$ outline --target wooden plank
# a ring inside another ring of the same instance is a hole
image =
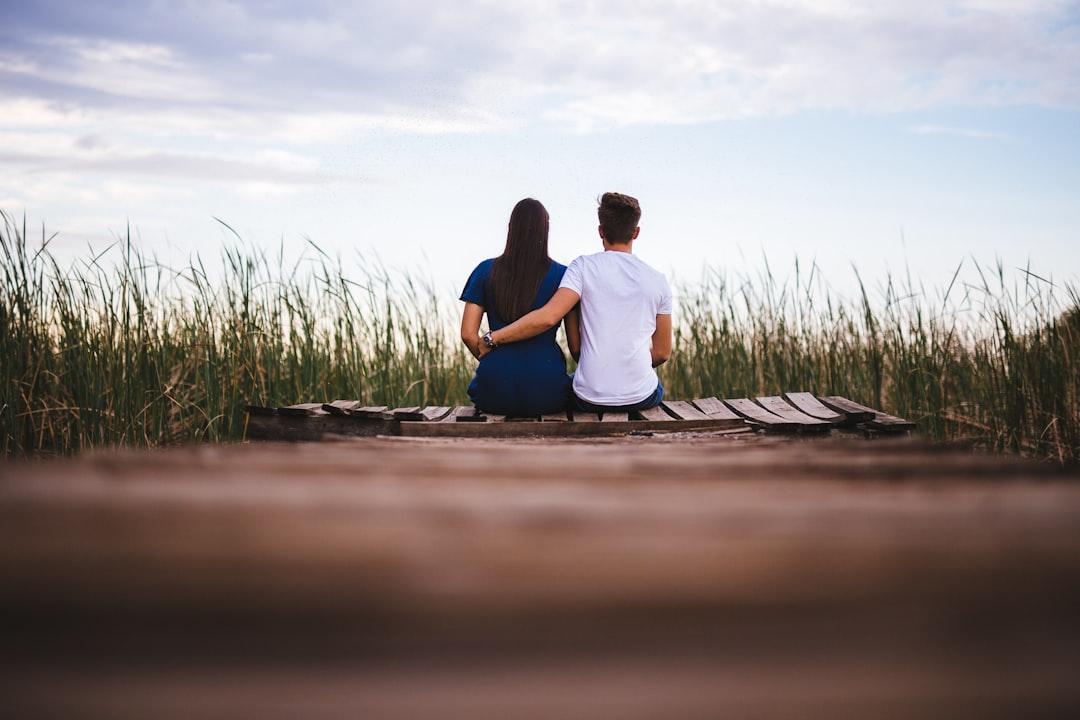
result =
[[[873,417],[865,423],[871,428],[888,432],[903,432],[915,429],[915,423],[868,407],[839,396],[829,396],[820,398],[823,403],[840,411],[847,412],[850,407],[851,412],[873,413]]]
[[[506,421],[506,415],[487,414],[483,413],[477,408],[471,408],[475,411],[472,415],[463,412],[456,418],[457,422],[484,423],[500,423]]]
[[[672,400],[662,403],[668,412],[679,419],[691,420],[698,419],[708,419],[707,415],[689,402]]]
[[[824,420],[837,423],[842,423],[846,421],[846,415],[837,412],[827,407],[810,392],[790,392],[783,395],[794,407],[809,415]]]
[[[540,419],[543,422],[569,422],[569,413],[564,410],[564,411],[542,415]]]
[[[377,717],[485,720],[555,718],[667,718],[938,720],[1080,717],[1080,467],[918,441],[884,442],[564,441],[395,442],[382,439],[306,446],[199,445],[14,461],[0,467],[0,702],[9,720],[76,718],[123,720],[282,719],[284,708],[309,708],[302,720]],[[367,427],[350,417],[281,418],[269,420]],[[498,426],[460,424],[463,431],[496,430]]]
[[[351,415],[353,409],[360,407],[360,402],[352,400],[336,400],[329,403],[324,403],[321,408],[332,415],[341,416],[346,416]]]
[[[750,428],[745,424],[732,428],[720,426],[714,420],[677,420],[669,416],[665,421],[630,420],[625,422],[526,422],[506,421],[497,423],[475,422],[442,423],[408,422],[397,423],[400,436],[413,437],[508,438],[517,437],[555,437],[562,438],[611,436],[624,434],[663,433],[685,431],[708,431],[721,436],[749,432]]]
[[[436,407],[425,407],[421,412],[423,420],[430,422],[436,422],[443,419],[451,413],[453,408],[446,406],[440,406]]]
[[[745,398],[727,399],[722,401],[737,414],[751,421],[759,424],[769,429],[780,430],[789,430],[795,428],[797,424],[768,411],[753,401]]]
[[[599,414],[587,412],[576,409],[571,409],[571,418],[574,423],[596,423],[601,421]]]
[[[629,414],[626,412],[620,412],[617,411],[613,412],[605,412],[601,414],[601,422],[605,423],[622,422],[629,422]]]
[[[476,414],[476,410],[475,407],[469,406],[456,406],[449,413],[437,422],[444,423],[449,423],[456,422],[463,416],[472,416]]]
[[[388,408],[385,406],[365,406],[353,409],[351,414],[355,417],[378,420],[383,420],[390,419],[391,415],[388,412]]]
[[[916,426],[915,422],[884,413],[878,413],[873,420],[865,424],[870,428],[887,432],[908,432],[914,430]]]
[[[320,408],[318,415],[297,415],[249,416],[245,431],[245,439],[252,440],[297,441],[319,441],[329,435],[338,436],[367,436],[396,434],[396,421],[366,418],[358,420],[355,416],[338,416],[327,413]]]
[[[852,424],[867,422],[873,420],[877,413],[872,409],[858,404],[839,396],[829,396],[818,398],[825,406],[833,410],[846,416],[848,422]]]
[[[259,406],[246,405],[243,410],[250,415],[257,416],[273,416],[277,414],[277,408],[273,407]]]
[[[642,420],[653,422],[666,422],[673,421],[676,419],[671,415],[661,406],[658,406],[644,410],[634,412],[635,415]]]
[[[421,412],[422,408],[419,406],[409,406],[396,408],[390,411],[391,417],[396,420],[402,420],[421,421],[425,420]]]
[[[760,396],[755,399],[758,404],[772,413],[797,424],[801,430],[813,430],[824,431],[836,424],[806,414],[789,405],[781,396]]]
[[[322,403],[303,403],[284,407],[279,407],[277,411],[279,415],[298,417],[309,417],[329,414],[322,408]]]
[[[719,404],[719,408],[704,400],[682,401],[665,401],[662,406],[669,412],[684,420],[708,419],[718,428],[727,428],[745,425],[746,421],[714,398],[710,400]],[[704,406],[714,410],[712,414],[706,412],[696,404],[700,401]]]
[[[743,421],[743,418],[736,414],[727,406],[721,401],[714,397],[709,397],[705,398],[690,400],[690,402],[709,417],[713,419],[724,420],[736,420]]]

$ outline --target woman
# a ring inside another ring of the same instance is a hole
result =
[[[501,256],[481,262],[469,277],[460,299],[465,302],[461,328],[462,340],[480,361],[467,391],[474,404],[484,413],[520,417],[527,417],[562,411],[567,407],[570,379],[567,374],[565,357],[556,339],[558,326],[528,340],[505,345],[481,356],[480,346],[488,336],[481,337],[480,324],[486,312],[489,331],[493,331],[544,305],[557,290],[566,268],[548,257],[549,214],[539,201],[527,197],[516,204],[510,218],[505,249]],[[568,345],[574,354],[580,342],[576,308],[564,318]]]

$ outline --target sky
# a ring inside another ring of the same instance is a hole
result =
[[[677,282],[695,282],[707,271],[753,277],[767,269],[781,279],[813,265],[838,292],[849,292],[857,277],[873,288],[900,276],[939,293],[959,267],[1025,268],[1059,285],[1080,279],[1080,3],[1051,0],[808,0],[675,0],[279,1],[7,0],[0,8],[0,207],[60,256],[83,257],[130,233],[144,254],[181,264],[196,253],[211,266],[226,245],[251,247],[302,253],[314,245],[346,265],[376,265],[428,278],[454,298],[477,262],[502,252],[510,210],[521,197],[537,197],[551,213],[550,253],[561,261],[600,250],[595,211],[598,195],[611,189],[639,197],[644,213],[635,252]]]

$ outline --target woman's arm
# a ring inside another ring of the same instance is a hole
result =
[[[580,329],[580,305],[576,305],[573,309],[568,312],[564,318],[564,326],[568,348],[572,357],[575,361],[579,361],[580,357],[581,342]]]
[[[480,325],[484,312],[484,308],[474,303],[466,302],[461,323],[461,338],[475,358],[479,360],[481,356]]]

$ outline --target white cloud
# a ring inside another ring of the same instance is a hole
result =
[[[522,97],[544,98],[547,117],[586,128],[641,122],[706,122],[724,118],[781,114],[807,109],[840,109],[868,112],[921,110],[934,107],[1033,104],[1080,106],[1080,37],[1076,25],[1063,25],[1068,7],[1047,2],[1033,9],[1019,3],[973,7],[963,4],[887,2],[873,4],[842,2],[812,3],[757,2],[736,5],[699,2],[630,5],[622,12],[612,3],[600,2],[582,6],[568,27],[556,15],[529,37],[530,46],[513,57],[513,63],[482,78],[482,90],[513,86]]]
[[[512,122],[493,113],[466,109],[434,112],[403,107],[381,113],[301,112],[284,113],[267,122],[259,122],[265,137],[287,144],[330,143],[351,140],[375,131],[414,135],[469,134],[505,129],[512,126]]]
[[[1074,3],[1056,1],[969,0],[945,3],[892,0],[870,3],[848,0],[717,2],[703,0],[618,2],[434,3],[387,1],[354,6],[325,3],[278,6],[276,13],[239,2],[200,6],[199,25],[173,8],[146,10],[174,13],[155,22],[130,18],[140,29],[175,26],[175,32],[156,31],[151,37],[132,39],[133,29],[117,26],[79,37],[73,30],[32,36],[34,41],[0,53],[0,74],[49,83],[49,93],[83,105],[93,102],[116,108],[102,97],[153,102],[135,107],[175,126],[175,114],[200,116],[192,125],[217,125],[218,132],[240,132],[229,125],[245,115],[347,117],[330,125],[414,132],[449,132],[520,124],[541,117],[581,129],[635,123],[691,123],[825,108],[875,112],[924,109],[937,106],[1028,104],[1080,107],[1080,34]]]
[[[146,17],[95,14],[88,0],[78,25],[52,27],[62,19],[42,8],[43,24],[14,30],[0,53],[0,140],[8,158],[31,172],[92,172],[272,185],[282,191],[346,179],[321,169],[323,149],[376,134],[428,135],[497,132],[544,124],[585,132],[638,124],[689,124],[826,109],[876,113],[947,107],[1030,105],[1080,107],[1080,31],[1075,4],[1053,0],[968,0],[946,3],[891,0],[869,3],[846,0],[719,2],[703,0],[496,3],[481,1],[453,5],[383,0],[356,6],[325,2],[280,4],[275,12],[241,2],[204,5],[194,19],[168,5],[148,7]],[[909,128],[913,133],[995,137],[977,129],[929,125]]]
[[[181,99],[206,102],[220,100],[212,80],[199,74],[199,69],[181,61],[170,48],[158,44],[116,42],[102,39],[61,36],[41,38],[39,51],[46,55],[53,54],[62,59],[63,63],[49,63],[39,57],[32,60],[20,58],[12,63],[9,72],[52,86],[69,86],[123,98],[174,102]]]
[[[40,154],[6,151],[0,152],[0,161],[11,166],[23,166],[29,173],[94,173],[165,179],[182,179],[221,184],[237,182],[255,182],[287,188],[300,188],[337,182],[358,182],[363,178],[320,171],[316,160],[281,151],[261,150],[252,158],[166,152],[133,153],[109,150],[105,152]]]
[[[101,40],[86,42],[80,39],[60,37],[53,40],[56,45],[68,45],[73,53],[93,65],[101,67],[129,63],[160,66],[173,70],[181,69],[169,48],[159,45],[140,43],[129,43]]]

